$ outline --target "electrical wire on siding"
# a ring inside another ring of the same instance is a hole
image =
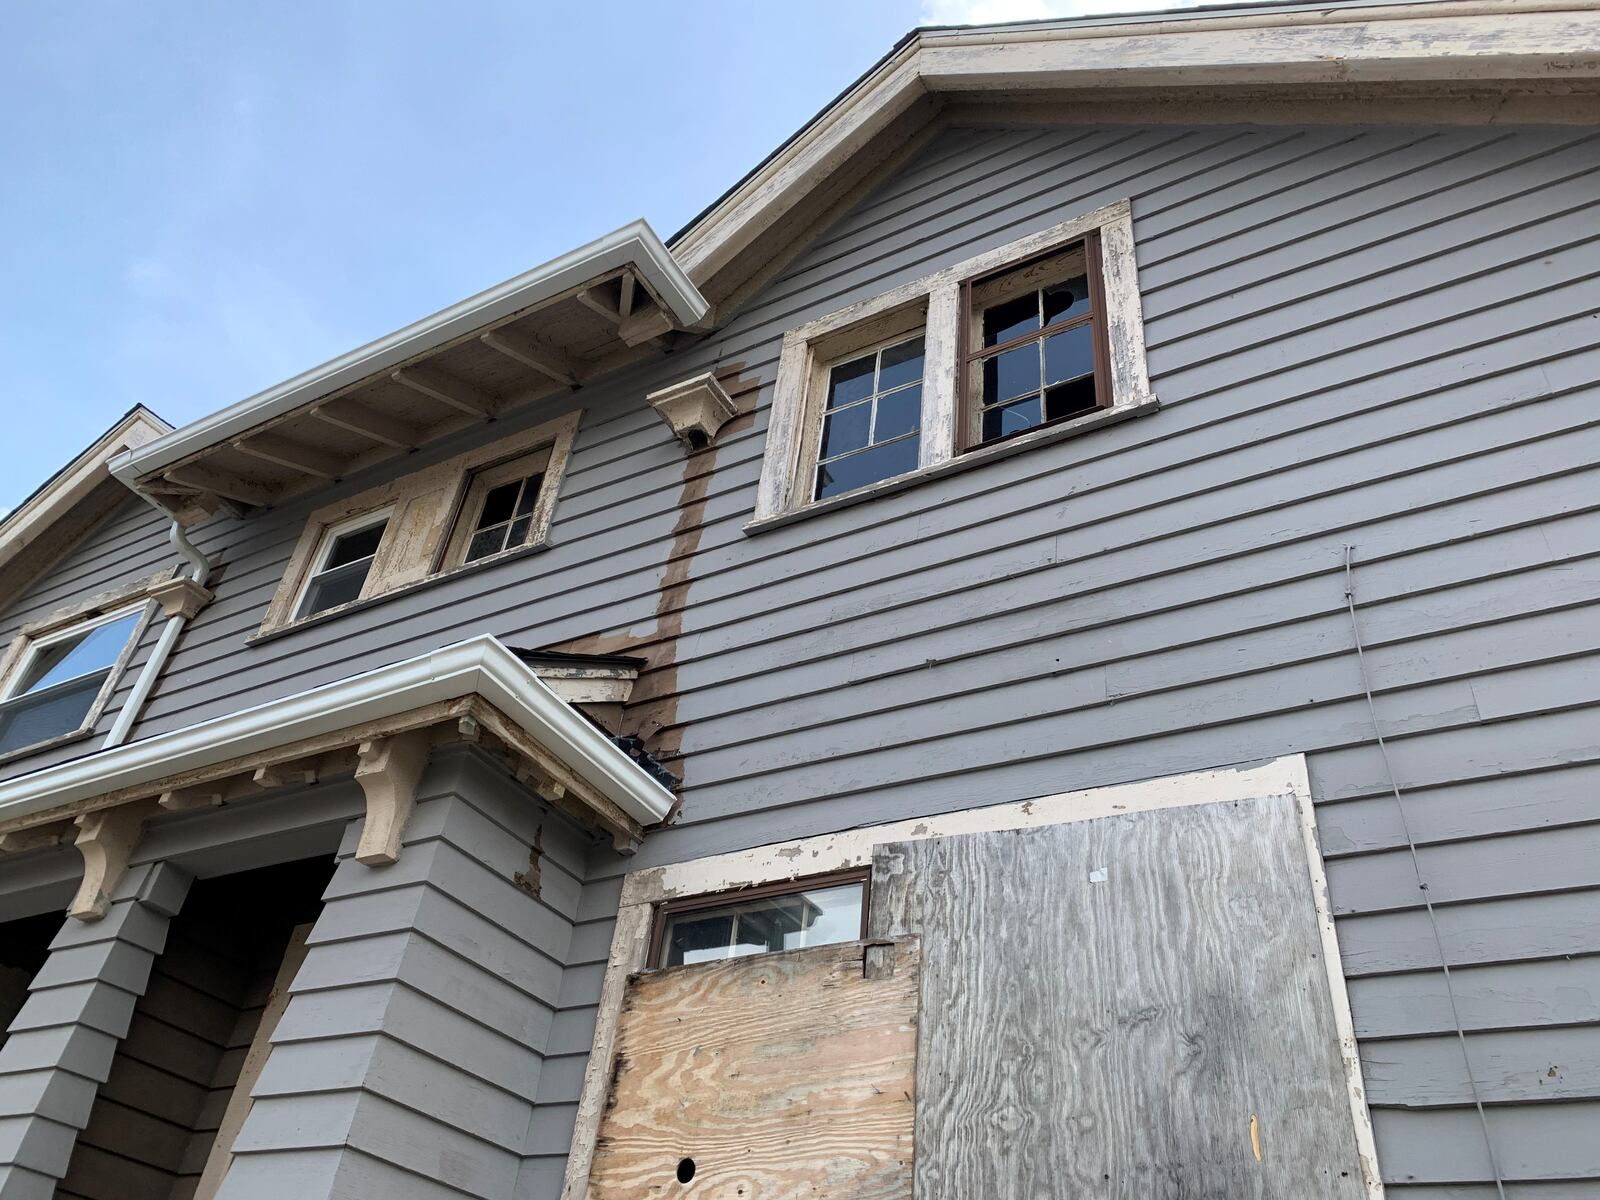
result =
[[[1435,911],[1421,865],[1417,847],[1407,818],[1405,805],[1378,718],[1359,630],[1353,578],[1354,544],[1345,544],[1344,552],[1345,599],[1350,619],[1357,662],[1375,739],[1394,800],[1401,827],[1442,969],[1450,1011],[1499,1200],[1506,1200],[1505,1187],[1459,1012],[1453,981]]]

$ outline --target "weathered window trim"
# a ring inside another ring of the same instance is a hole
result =
[[[144,637],[158,605],[152,601],[149,589],[170,579],[170,571],[164,571],[146,580],[74,603],[26,625],[13,638],[0,662],[0,707],[13,698],[11,691],[31,660],[33,651],[58,639],[139,612],[139,618],[78,727],[72,731],[0,753],[0,764],[91,737]]]
[[[555,505],[582,413],[575,411],[311,512],[262,623],[250,641],[329,620],[423,584],[547,547]],[[457,562],[448,552],[475,472],[522,457],[547,448],[549,458],[531,533],[525,543],[470,563]],[[360,598],[304,617],[294,616],[329,531],[385,509],[393,509]]]
[[[453,570],[471,564],[491,562],[539,543],[541,530],[547,530],[553,505],[553,494],[550,487],[550,447],[541,447],[530,451],[519,452],[508,458],[480,465],[468,473],[461,504],[443,552],[442,561],[445,569]],[[494,553],[468,560],[465,555],[476,532],[476,526],[490,490],[501,484],[529,476],[537,471],[541,476],[528,539],[506,546]]]
[[[1148,378],[1129,201],[1123,200],[1030,235],[791,330],[783,340],[755,512],[745,532],[757,532],[812,513],[828,511],[997,457],[1156,409]],[[1098,236],[1101,270],[1098,278],[1110,379],[1110,404],[1089,414],[959,453],[958,373],[962,355],[964,284],[1092,236]],[[917,470],[823,501],[810,500],[822,411],[822,381],[829,365],[867,347],[920,328],[925,338],[921,444]]]
[[[337,522],[323,526],[294,596],[290,611],[298,613],[315,581],[326,572],[326,561],[338,539],[348,533],[367,529],[381,521],[385,523],[385,532],[394,515],[394,505],[388,505],[369,511],[356,514]],[[364,582],[358,600],[367,598],[377,566],[377,555],[375,551],[373,563]],[[304,620],[350,605],[337,605],[302,616],[296,616],[295,620]],[[379,549],[383,543],[380,536]]]
[[[1295,754],[1256,764],[1213,769],[861,827],[631,872],[623,878],[615,927],[597,1008],[595,1034],[582,1085],[561,1200],[585,1200],[596,1141],[612,1077],[616,1029],[629,977],[648,967],[656,909],[679,899],[870,867],[875,846],[883,843],[1006,830],[1036,828],[1120,814],[1284,795],[1296,798],[1314,905],[1358,1145],[1358,1156],[1368,1173],[1364,1181],[1369,1200],[1381,1200],[1383,1191],[1347,992],[1317,834],[1305,755]]]
[[[784,880],[742,888],[705,893],[656,904],[646,962],[649,969],[659,969],[668,917],[692,913],[711,912],[747,901],[860,883],[862,890],[862,906],[859,936],[865,939],[870,900],[870,868],[857,868]]]

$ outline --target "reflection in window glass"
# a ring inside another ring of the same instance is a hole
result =
[[[771,895],[739,903],[669,915],[666,922],[658,966],[675,966],[850,941],[861,936],[864,883],[855,882],[810,890]]]
[[[919,456],[924,340],[921,335],[834,366],[829,373],[819,451],[814,499],[824,499],[915,469]]]
[[[136,610],[37,646],[10,691],[9,699],[0,704],[0,753],[5,753],[79,731],[138,624],[141,613]]]

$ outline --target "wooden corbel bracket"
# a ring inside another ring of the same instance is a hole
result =
[[[366,814],[355,857],[357,861],[372,866],[391,864],[398,858],[402,836],[415,804],[416,791],[429,756],[432,740],[429,730],[422,729],[362,742],[358,749],[359,764],[354,776],[366,797]]]
[[[142,836],[144,822],[153,813],[150,804],[135,803],[84,814],[74,819],[79,831],[74,841],[84,860],[84,872],[80,886],[68,909],[68,916],[82,921],[98,920],[105,915],[112,894],[126,873],[130,856]]]
[[[737,408],[714,374],[707,372],[647,395],[647,402],[669,426],[674,434],[691,450],[703,448],[712,442],[723,425],[737,414]]]

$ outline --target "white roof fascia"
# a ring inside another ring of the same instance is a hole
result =
[[[346,728],[474,694],[480,695],[642,826],[662,820],[675,798],[594,725],[554,693],[532,670],[492,636],[483,636],[164,734],[136,741],[0,783],[0,820],[61,806]]]
[[[113,459],[109,468],[127,486],[196,452],[230,440],[261,424],[503,318],[558,295],[616,269],[634,267],[679,324],[690,327],[709,312],[709,304],[647,222],[640,220],[399,330]]]

